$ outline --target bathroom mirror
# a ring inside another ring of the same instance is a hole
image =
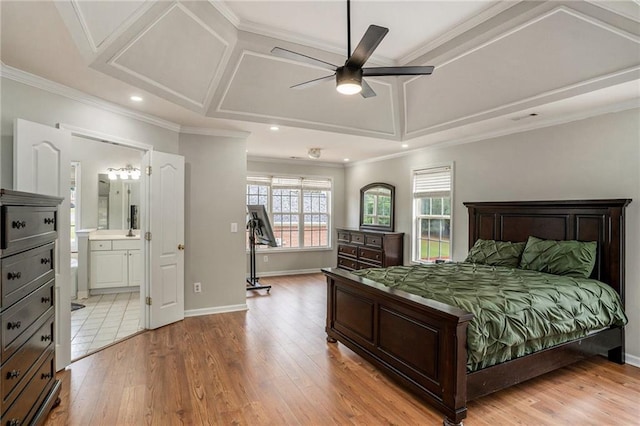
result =
[[[130,179],[124,180],[119,179],[115,180],[110,180],[107,174],[98,174],[98,229],[139,229],[140,184],[140,180],[134,180]]]
[[[372,183],[361,188],[360,193],[360,229],[365,230],[394,231],[394,204],[395,186],[384,183]]]

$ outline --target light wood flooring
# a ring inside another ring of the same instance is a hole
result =
[[[247,295],[248,311],[190,318],[160,329],[143,333],[75,362],[58,376],[62,381],[61,405],[51,412],[47,425],[315,425],[349,424],[441,425],[443,416],[386,377],[343,345],[326,343],[324,330],[326,299],[325,282],[321,274],[265,278],[260,281],[274,285],[269,296],[263,291]],[[627,365],[621,366],[596,357],[469,403],[465,425],[639,425],[640,369]]]

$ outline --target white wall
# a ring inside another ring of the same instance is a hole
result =
[[[180,134],[180,154],[185,157],[186,178],[185,205],[185,306],[187,310],[192,310],[221,307],[244,306],[246,297],[245,280],[246,263],[244,226],[246,214],[245,200],[246,182],[246,142],[242,139]],[[202,282],[202,293],[197,294],[193,292],[193,282]],[[237,223],[238,232],[231,233],[231,223]]]
[[[343,165],[331,166],[315,165],[311,163],[293,162],[280,162],[273,160],[250,159],[247,164],[248,172],[289,176],[308,176],[329,177],[333,180],[332,198],[331,237],[333,241],[331,249],[304,251],[287,251],[283,252],[265,247],[259,247],[256,259],[257,276],[265,276],[291,273],[297,271],[317,271],[321,268],[335,266],[337,262],[337,246],[335,242],[335,228],[344,226],[344,169]],[[264,262],[264,255],[268,255],[268,262]],[[247,255],[247,269],[249,266],[249,259]]]
[[[412,209],[411,194],[411,169],[430,165],[454,163],[453,258],[458,261],[465,259],[468,249],[468,217],[463,202],[470,201],[630,198],[634,200],[627,209],[626,226],[626,311],[630,321],[626,329],[626,349],[631,361],[640,366],[640,110],[636,109],[601,116],[571,123],[448,148],[419,150],[397,158],[348,166],[345,173],[347,225],[357,226],[359,211],[359,188],[376,180],[396,185],[396,230],[410,234]],[[405,264],[411,259],[410,239],[408,234],[405,239]]]

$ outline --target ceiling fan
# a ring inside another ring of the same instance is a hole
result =
[[[389,76],[412,75],[430,75],[435,70],[433,66],[365,67],[363,68],[366,62],[389,31],[389,29],[375,25],[370,25],[354,51],[351,52],[350,0],[347,0],[347,59],[342,67],[302,54],[278,47],[272,48],[271,53],[280,57],[324,68],[335,72],[333,74],[294,85],[290,88],[299,89],[307,88],[322,82],[335,78],[337,83],[336,90],[342,94],[351,95],[359,93],[366,99],[377,95],[370,86],[362,77],[367,76]]]

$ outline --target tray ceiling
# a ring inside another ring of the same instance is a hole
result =
[[[201,117],[257,123],[276,123],[280,125],[399,141],[426,138],[439,143],[470,132],[474,124],[479,129],[513,126],[512,118],[565,101],[567,106],[577,104],[572,99],[635,82],[626,96],[614,89],[612,103],[640,98],[640,6],[634,2],[497,2],[493,1],[415,2],[364,1],[352,3],[353,39],[357,41],[370,23],[386,26],[391,30],[367,65],[435,65],[432,76],[368,78],[378,96],[367,99],[338,95],[331,80],[306,90],[291,90],[291,85],[330,74],[325,70],[270,55],[271,48],[278,46],[341,65],[345,60],[345,2],[299,1],[292,2],[212,1],[94,1],[62,0],[54,4],[86,66],[187,109]],[[5,64],[20,67],[19,55],[10,53],[2,56]]]

